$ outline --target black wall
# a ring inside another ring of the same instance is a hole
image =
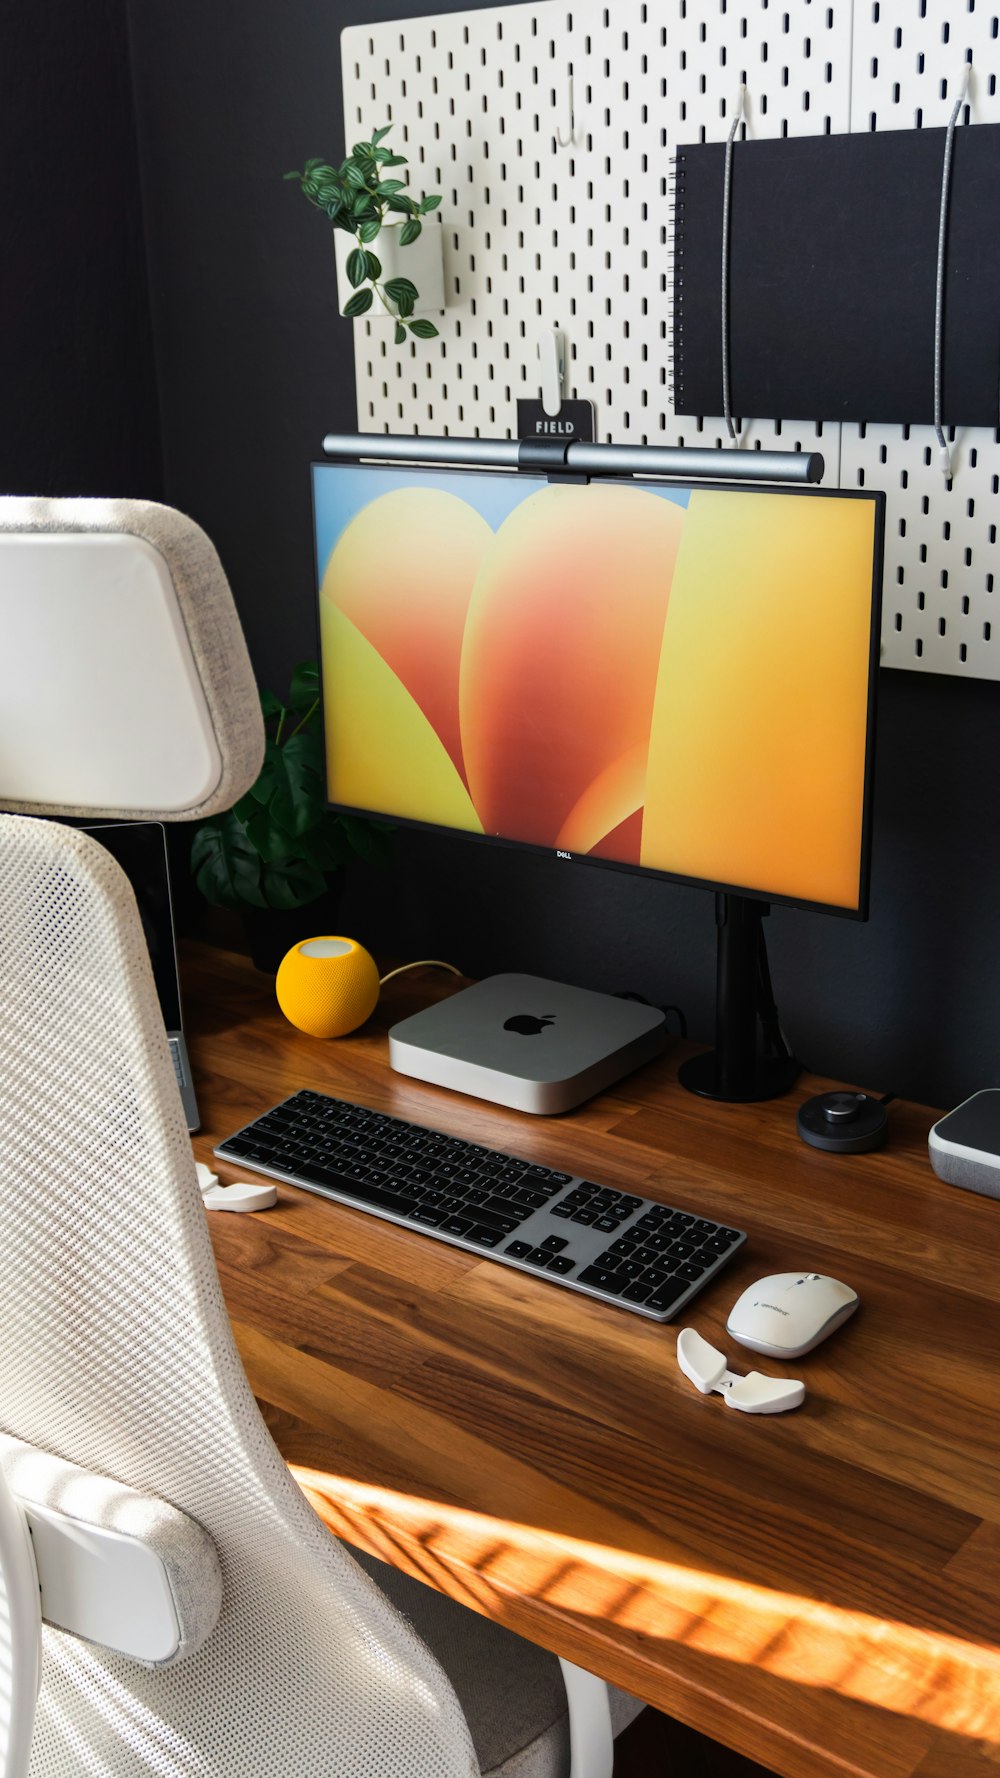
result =
[[[90,494],[110,492],[156,498],[161,494],[158,427],[124,0],[10,0],[0,13],[0,223],[3,243],[0,276],[0,490],[6,493]]]
[[[166,497],[196,517],[215,539],[231,578],[261,681],[280,687],[294,661],[315,652],[308,469],[324,432],[356,425],[350,328],[337,318],[331,241],[321,220],[280,176],[310,155],[339,155],[343,146],[337,37],[341,26],[386,16],[386,0],[322,8],[304,1],[132,0],[129,17],[161,411]],[[768,923],[772,968],[786,1032],[808,1065],[833,1075],[943,1104],[997,1078],[1000,1031],[1000,685],[888,672],[882,675],[872,919],[867,925],[779,909]],[[400,832],[390,873],[355,872],[343,924],[365,942],[401,956],[448,956],[472,974],[513,967],[683,1004],[696,1035],[710,1036],[715,972],[712,897],[613,872],[430,835]],[[107,41],[108,67],[117,69],[117,42]],[[80,473],[97,471],[83,448]],[[124,175],[108,166],[109,187]]]

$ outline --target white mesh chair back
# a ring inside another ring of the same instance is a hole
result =
[[[229,587],[214,547],[198,526],[175,510],[151,502],[115,499],[53,499],[7,496],[0,502],[0,808],[25,813],[175,820],[202,817],[231,806],[256,778],[263,758],[263,732],[253,674]]]
[[[312,1513],[268,1435],[236,1352],[216,1273],[185,1124],[159,1015],[142,931],[128,882],[106,852],[82,832],[18,816],[0,816],[0,1429],[68,1460],[165,1499],[203,1526],[215,1546],[222,1569],[222,1614],[204,1644],[175,1666],[153,1671],[47,1628],[31,1778],[365,1778],[466,1778],[479,1772],[464,1715],[452,1687],[427,1647]]]

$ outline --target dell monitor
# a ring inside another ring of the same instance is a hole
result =
[[[346,457],[313,468],[328,797],[335,809],[461,832],[471,837],[714,890],[719,930],[716,1049],[683,1069],[684,1084],[713,1096],[753,1100],[786,1089],[798,1070],[787,1054],[762,1055],[757,1025],[768,1023],[769,992],[760,917],[771,901],[856,918],[866,917],[884,496],[778,485],[590,476],[359,461]],[[734,460],[751,452],[716,457],[720,477]]]

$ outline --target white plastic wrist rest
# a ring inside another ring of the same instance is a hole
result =
[[[728,1406],[747,1413],[771,1414],[787,1411],[800,1405],[805,1396],[805,1385],[799,1380],[767,1377],[755,1371],[743,1376],[729,1370],[725,1356],[707,1342],[691,1327],[679,1332],[677,1343],[678,1366],[701,1393],[708,1394],[714,1391],[722,1394]]]

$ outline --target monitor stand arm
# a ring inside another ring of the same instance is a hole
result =
[[[733,894],[721,893],[716,896],[717,949],[716,1046],[712,1052],[686,1060],[677,1075],[685,1089],[705,1097],[732,1102],[747,1102],[777,1097],[790,1089],[799,1072],[799,1065],[788,1055],[765,1056],[760,1053],[759,1027],[762,1022],[777,1032],[777,1015],[770,992],[762,918],[769,911],[768,904]]]

